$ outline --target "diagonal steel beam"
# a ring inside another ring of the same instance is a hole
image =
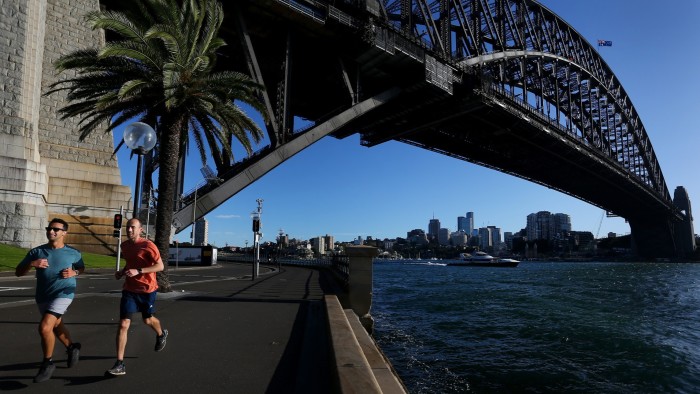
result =
[[[219,187],[198,198],[195,207],[194,203],[189,204],[174,214],[173,225],[176,234],[194,222],[192,221],[202,217],[291,157],[352,121],[392,100],[400,94],[400,88],[392,88],[350,107],[339,114],[305,132],[288,142],[275,148],[268,154],[231,178],[222,183]]]

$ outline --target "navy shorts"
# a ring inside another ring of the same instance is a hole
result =
[[[143,320],[151,317],[155,311],[155,303],[157,291],[150,293],[135,293],[123,290],[120,305],[120,319],[130,319],[131,314],[138,312],[142,314]]]

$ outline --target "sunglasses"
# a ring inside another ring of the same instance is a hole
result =
[[[62,228],[52,227],[47,227],[45,228],[47,232],[51,231],[55,232],[62,231],[66,231]]]

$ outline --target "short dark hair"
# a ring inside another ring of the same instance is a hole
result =
[[[65,231],[67,231],[69,226],[68,227],[68,223],[62,219],[58,218],[53,218],[49,223],[49,224],[54,223],[59,223],[63,225],[64,232]]]

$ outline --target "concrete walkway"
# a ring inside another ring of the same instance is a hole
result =
[[[135,315],[129,334],[126,359],[127,375],[120,377],[105,376],[105,370],[111,367],[115,359],[114,339],[117,325],[121,283],[109,277],[109,273],[89,272],[78,279],[78,295],[64,319],[75,341],[83,343],[79,365],[70,369],[66,368],[64,347],[58,342],[53,359],[57,367],[51,381],[35,384],[32,380],[38,369],[41,353],[36,329],[39,315],[33,301],[34,279],[0,275],[0,286],[16,286],[22,290],[0,291],[0,390],[21,390],[25,392],[64,392],[115,393],[143,392],[290,393],[329,393],[332,389],[328,359],[329,348],[323,305],[323,294],[333,288],[323,274],[315,269],[283,266],[280,272],[270,272],[250,281],[250,265],[225,263],[218,267],[171,271],[175,292],[158,294],[157,315],[170,333],[166,348],[160,353],[153,352],[155,334]]]

